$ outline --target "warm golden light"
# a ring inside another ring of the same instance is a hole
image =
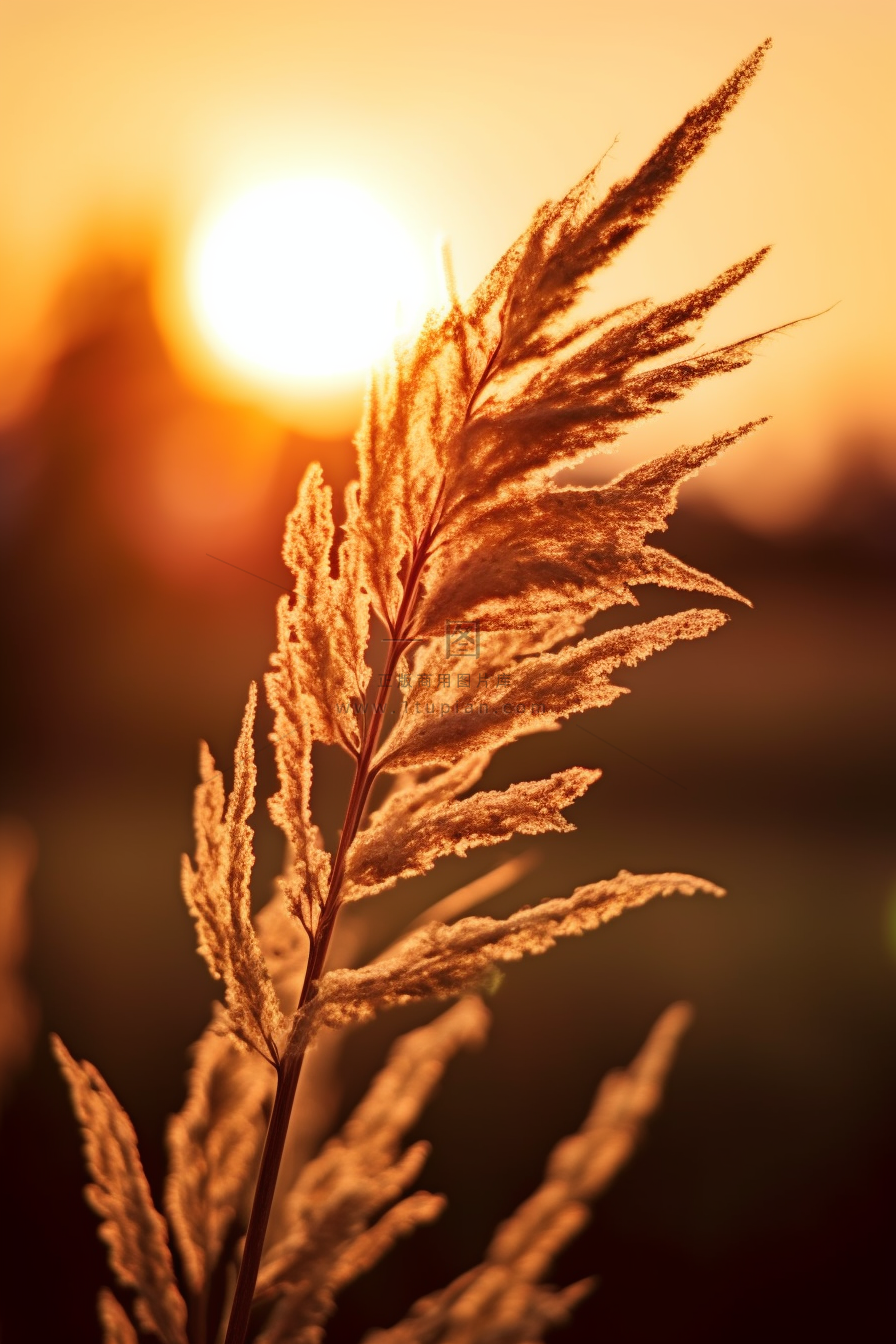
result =
[[[398,332],[421,316],[424,289],[422,269],[415,247],[399,223],[371,197],[355,186],[338,180],[281,178],[250,188],[197,228],[188,257],[189,300],[202,333],[218,356],[244,375],[283,391],[312,381],[359,374],[386,352]]]

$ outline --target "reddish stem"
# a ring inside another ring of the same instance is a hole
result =
[[[394,629],[396,636],[391,642],[373,713],[365,724],[344,824],[334,860],[319,926],[310,941],[308,962],[293,1026],[277,1068],[277,1086],[260,1165],[226,1336],[224,1344],[245,1344],[263,1248],[295,1095],[305,1055],[298,1012],[315,996],[317,982],[322,974],[340,904],[347,852],[361,822],[369,795],[379,770],[371,764],[382,727],[391,680],[400,656],[411,641],[406,636],[413,616],[423,571],[437,526],[436,511],[442,493],[440,489],[433,515],[415,547]]]

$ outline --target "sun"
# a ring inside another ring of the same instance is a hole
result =
[[[187,285],[189,302],[200,331],[216,355],[237,372],[271,388],[284,392],[360,375],[388,350],[398,333],[418,321],[423,311],[425,283],[419,255],[406,230],[375,200],[354,184],[329,178],[282,178],[258,183],[217,209],[196,229],[187,256]]]

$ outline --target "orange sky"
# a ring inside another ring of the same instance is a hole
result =
[[[811,512],[836,475],[836,445],[865,432],[896,481],[896,461],[885,450],[896,438],[892,375],[896,335],[894,76],[896,72],[896,6],[877,0],[755,0],[739,6],[712,0],[620,6],[574,0],[542,4],[457,0],[448,8],[406,0],[335,0],[326,7],[280,0],[126,3],[102,0],[0,0],[0,282],[6,295],[0,320],[0,360],[11,398],[55,282],[89,237],[128,239],[144,225],[160,229],[176,267],[185,229],[208,200],[270,172],[342,176],[366,188],[403,221],[428,257],[439,232],[451,238],[461,290],[472,286],[545,197],[561,193],[609,147],[606,182],[629,171],[684,111],[707,93],[767,34],[776,43],[762,74],[670,206],[602,283],[601,302],[667,296],[697,284],[766,241],[776,245],[767,265],[707,325],[706,340],[715,341],[836,305],[828,315],[775,339],[749,370],[706,390],[637,434],[634,456],[768,412],[775,423],[713,471],[702,488],[719,496],[729,512],[763,526],[783,525]]]

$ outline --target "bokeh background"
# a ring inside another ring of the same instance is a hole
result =
[[[753,364],[631,435],[620,455],[579,469],[582,480],[765,413],[773,421],[686,489],[668,543],[684,559],[722,577],[754,601],[710,640],[673,649],[624,679],[635,693],[557,733],[504,751],[488,776],[493,787],[576,763],[602,766],[605,777],[573,811],[577,834],[540,841],[541,867],[487,909],[495,914],[619,869],[695,871],[727,886],[727,899],[659,903],[507,975],[487,1050],[456,1063],[420,1131],[435,1142],[424,1184],[449,1194],[450,1212],[350,1291],[329,1337],[346,1344],[478,1260],[493,1226],[534,1186],[551,1143],[577,1126],[601,1073],[631,1057],[664,1004],[685,996],[698,1014],[647,1142],[556,1270],[560,1283],[597,1272],[601,1287],[558,1341],[703,1342],[891,1338],[896,1096],[896,857],[893,845],[893,586],[896,470],[893,92],[896,16],[890,3],[609,4],[361,5],[193,0],[192,5],[0,0],[0,443],[4,749],[0,809],[37,847],[28,896],[28,987],[40,1019],[31,1054],[3,1092],[1,1322],[3,1342],[98,1339],[92,1300],[107,1271],[85,1206],[76,1131],[45,1045],[49,1029],[99,1066],[134,1117],[153,1186],[162,1180],[164,1118],[180,1104],[186,1047],[205,1024],[211,990],[178,895],[177,855],[188,847],[197,737],[228,759],[249,681],[262,673],[272,641],[281,529],[303,466],[317,456],[337,488],[351,476],[350,403],[283,410],[222,371],[204,373],[177,298],[190,226],[206,205],[269,173],[326,174],[357,182],[390,209],[433,260],[437,234],[451,239],[460,290],[469,290],[545,198],[562,192],[606,150],[606,183],[631,170],[676,119],[768,34],[775,44],[762,74],[670,205],[600,286],[601,303],[679,294],[769,240],[772,258],[707,324],[707,342],[829,310],[769,342]],[[450,863],[400,896],[379,898],[384,934],[490,864],[490,854]],[[355,1033],[347,1050],[344,1106],[358,1096],[393,1034],[418,1019],[405,1012]],[[322,756],[318,792],[325,829],[335,834],[346,776],[343,763]],[[259,899],[278,868],[277,842],[259,817]],[[644,593],[643,616],[670,609],[671,597]],[[270,750],[262,746],[262,785],[273,786]]]

